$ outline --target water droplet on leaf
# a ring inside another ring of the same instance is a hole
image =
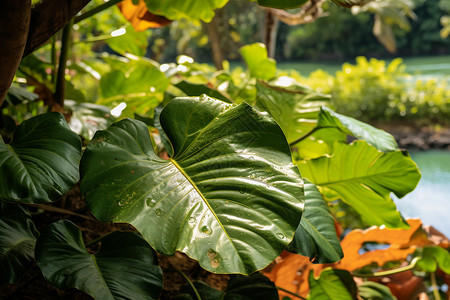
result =
[[[213,234],[212,233],[211,227],[210,229],[209,227],[205,225],[206,226],[202,226],[201,231],[203,234],[209,235]]]
[[[162,213],[161,209],[157,209],[155,212],[155,213],[157,216],[161,216],[162,214]]]
[[[195,223],[196,219],[194,217],[190,217],[188,222],[192,224],[193,223]]]
[[[151,198],[147,198],[146,201],[146,205],[149,207],[154,207],[156,204],[157,203],[156,200],[155,200]]]
[[[277,233],[276,236],[280,239],[284,239],[285,235],[284,237],[284,234],[280,233]]]

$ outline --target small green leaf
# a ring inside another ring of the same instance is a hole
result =
[[[299,7],[309,1],[310,0],[258,0],[258,5],[269,7],[281,9],[290,9]]]
[[[160,159],[154,152],[146,125],[139,121],[127,119],[114,124],[106,130],[97,132],[84,153],[81,164],[82,183],[81,188],[87,204],[95,216],[103,221],[123,222],[130,223],[137,229],[156,251],[171,256],[178,250],[199,261],[202,267],[215,273],[240,273],[247,274],[263,268],[273,261],[291,241],[298,226],[303,208],[303,182],[298,170],[292,162],[288,145],[280,128],[268,114],[259,112],[244,103],[236,106],[204,96],[199,98],[176,98],[165,107],[160,116],[161,127],[167,136],[173,155],[169,160]]]
[[[309,276],[310,294],[309,299],[318,300],[357,300],[357,288],[352,276],[348,271],[328,268],[323,270],[318,278],[314,278],[313,272],[310,272]]]
[[[27,270],[31,265],[34,260],[34,250],[36,239],[39,234],[27,213],[20,205],[14,204],[10,204],[0,201],[0,271],[0,284],[7,283],[14,283],[24,275]]]
[[[438,267],[443,271],[448,274],[450,274],[450,253],[446,250],[440,247],[435,246],[433,247],[424,247],[420,256],[422,257],[417,263],[416,267],[423,270],[427,272],[435,272]]]
[[[0,198],[7,200],[28,203],[39,203],[50,202],[57,199],[69,191],[79,179],[78,167],[81,155],[81,141],[78,135],[71,131],[64,118],[60,113],[53,112],[37,116],[23,122],[17,129],[10,144],[5,144],[0,136]]]
[[[365,300],[396,300],[398,299],[394,296],[393,296],[390,290],[387,286],[371,281],[366,281],[359,285],[358,286],[358,293],[361,298]]]
[[[61,220],[50,225],[41,235],[36,244],[36,261],[47,281],[56,287],[61,289],[76,288],[87,293],[96,299],[102,300],[113,299],[157,299],[162,289],[162,271],[156,263],[156,256],[144,239],[134,233],[116,231],[104,237],[101,242],[101,249],[95,254],[90,254],[86,249],[82,239],[81,232],[76,225],[67,220]]]
[[[389,152],[398,150],[398,146],[393,136],[385,131],[376,128],[370,125],[352,118],[337,113],[326,107],[322,107],[317,125],[317,129],[334,127],[340,130],[345,135],[351,135],[359,139],[366,141],[380,151],[385,152]],[[334,140],[335,138],[330,136],[330,140]]]
[[[384,225],[389,228],[403,228],[407,227],[390,196],[391,192],[395,193],[400,199],[415,188],[420,178],[420,174],[415,163],[411,159],[407,153],[400,151],[384,153],[364,141],[356,141],[349,145],[341,142],[334,143],[334,154],[330,156],[325,156],[307,161],[300,162],[298,165],[302,175],[321,188],[330,189],[339,194],[342,200],[354,208],[368,224],[380,226]]]
[[[313,263],[333,263],[342,259],[343,253],[336,233],[333,216],[331,214],[327,204],[315,185],[305,179],[305,200],[306,198],[305,209],[300,224],[296,231],[294,238],[292,242],[286,250],[305,256],[310,257]]]
[[[240,52],[244,59],[250,72],[250,75],[255,78],[264,80],[268,80],[276,76],[276,61],[272,58],[268,58],[267,50],[264,44],[260,43],[255,43],[253,44],[247,45],[241,48]]]

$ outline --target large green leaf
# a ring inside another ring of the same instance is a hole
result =
[[[0,271],[0,284],[8,282],[13,283],[21,277],[27,270],[34,260],[34,250],[36,239],[38,235],[33,223],[25,211],[21,206],[14,204],[10,204],[0,201]]]
[[[330,212],[327,204],[315,185],[305,179],[305,209],[299,226],[296,231],[294,238],[288,249],[289,251],[309,257],[315,263],[332,263],[340,260],[343,256],[343,252],[336,234],[334,219]]]
[[[289,143],[308,133],[316,126],[318,117],[322,106],[330,104],[330,97],[322,94],[315,93],[311,91],[297,92],[282,87],[259,83],[256,85],[257,89],[257,98],[256,102],[259,107],[269,112],[281,127]]]
[[[148,41],[151,34],[151,31],[146,30],[137,32],[131,24],[126,27],[122,28],[125,33],[121,35],[107,40],[106,42],[111,49],[122,55],[129,53],[139,56],[143,56],[146,54],[148,46]]]
[[[318,130],[322,128],[327,129],[334,127],[340,130],[344,136],[350,135],[362,140],[364,140],[379,150],[384,152],[397,151],[398,146],[393,136],[385,131],[376,128],[370,125],[352,118],[337,113],[326,107],[322,107],[319,117],[317,126]],[[330,136],[330,140],[334,140],[334,137]]]
[[[304,203],[303,183],[298,170],[291,160],[289,148],[281,129],[267,113],[258,112],[245,103],[235,106],[205,96],[198,98],[176,98],[165,107],[160,116],[161,125],[171,143],[173,156],[168,160],[161,159],[154,153],[146,126],[141,122],[127,119],[114,124],[107,130],[98,132],[85,151],[81,164],[82,182],[81,186],[86,202],[96,217],[103,221],[124,222],[131,223],[158,252],[169,255],[178,250],[199,261],[203,268],[218,273],[251,273],[266,266],[275,259],[292,239],[299,222]]]
[[[211,97],[224,101],[224,102],[231,103],[231,101],[225,96],[218,91],[211,88],[206,85],[202,84],[196,84],[188,82],[184,80],[174,85],[188,96],[200,96],[203,94],[205,94]]]
[[[328,268],[323,270],[318,278],[314,278],[312,270],[309,275],[310,294],[308,299],[317,300],[357,300],[357,288],[352,276],[348,271]]]
[[[144,239],[134,233],[116,231],[103,238],[101,242],[101,249],[95,254],[90,254],[86,249],[82,239],[81,232],[76,225],[67,220],[61,220],[50,225],[41,235],[36,244],[36,261],[47,281],[56,287],[61,289],[76,288],[85,292],[97,299],[105,300],[110,299],[157,299],[162,288],[162,271],[156,263],[156,256]]]
[[[251,76],[259,79],[266,80],[272,79],[276,74],[276,63],[274,59],[268,57],[267,49],[264,44],[260,43],[254,43],[243,47],[239,50],[245,61],[250,72]]]
[[[309,1],[310,0],[258,0],[258,4],[262,6],[273,7],[273,8],[284,9],[290,9],[299,7]]]
[[[381,152],[364,141],[356,141],[349,145],[341,142],[334,143],[334,155],[301,162],[298,165],[303,176],[310,180],[319,187],[329,189],[339,194],[342,200],[353,207],[367,223],[380,226],[384,225],[390,228],[405,228],[406,225],[390,197],[390,192],[395,193],[399,199],[415,188],[420,178],[420,174],[415,164],[406,152],[399,151],[386,153]]]
[[[37,116],[25,121],[18,127],[10,144],[5,144],[0,136],[0,198],[7,200],[29,203],[39,203],[48,202],[57,199],[69,191],[79,179],[78,167],[81,154],[81,141],[78,135],[71,131],[64,118],[61,114],[55,112]]]
[[[162,1],[144,0],[149,10],[153,13],[159,15],[163,15],[167,18],[172,20],[186,18],[192,20],[202,20],[206,22],[210,22],[214,16],[214,10],[223,7],[229,0],[168,0]]]

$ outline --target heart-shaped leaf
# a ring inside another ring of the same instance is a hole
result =
[[[0,198],[7,200],[29,203],[42,203],[56,200],[70,190],[79,179],[78,167],[81,154],[81,141],[78,135],[71,131],[64,118],[61,114],[55,112],[37,116],[25,121],[18,127],[10,144],[5,144],[0,136]]]
[[[157,251],[170,256],[178,250],[199,261],[203,268],[218,273],[251,273],[266,266],[277,257],[291,240],[299,223],[304,204],[303,183],[298,170],[292,163],[289,148],[281,129],[267,113],[258,112],[245,103],[235,106],[204,96],[199,98],[176,98],[165,107],[160,116],[161,125],[171,143],[173,156],[168,160],[161,159],[154,153],[147,127],[139,121],[127,119],[114,124],[107,130],[98,132],[87,148],[81,162],[82,183],[81,187],[87,204],[98,219],[106,221],[131,223]]]
[[[34,249],[36,240],[38,233],[26,212],[21,206],[14,204],[10,204],[0,201],[0,271],[0,284],[8,282],[13,283],[21,277],[27,270],[34,260]]]
[[[420,174],[415,163],[411,159],[407,153],[399,151],[384,153],[363,141],[356,141],[349,145],[344,143],[335,143],[333,155],[302,162],[298,164],[301,173],[319,187],[333,190],[340,196],[342,200],[352,206],[362,217],[367,223],[380,226],[384,225],[390,228],[406,228],[405,224],[390,196],[391,191],[401,198],[415,188],[420,178]]]
[[[305,256],[310,257],[312,262],[321,264],[326,263],[333,263],[343,258],[343,253],[338,239],[336,233],[334,221],[327,204],[315,185],[305,179],[305,186],[304,184],[306,202],[305,203],[305,209],[299,226],[296,231],[294,238],[287,250]]]
[[[101,242],[101,249],[95,254],[90,254],[86,249],[82,239],[81,232],[76,225],[67,220],[61,220],[50,225],[41,235],[36,244],[36,261],[47,281],[56,287],[61,289],[76,288],[85,292],[97,299],[157,299],[162,289],[162,271],[156,263],[156,258],[154,252],[143,238],[134,233],[116,231],[104,237]]]

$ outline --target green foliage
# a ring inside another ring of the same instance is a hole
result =
[[[280,129],[267,114],[257,112],[245,104],[233,106],[205,96],[200,98],[178,98],[171,101],[160,114],[161,125],[171,144],[173,155],[170,160],[164,160],[156,156],[149,138],[147,128],[142,122],[126,120],[115,124],[107,130],[97,132],[84,154],[81,164],[82,188],[85,200],[95,216],[103,221],[126,222],[131,223],[157,251],[172,256],[176,250],[184,252],[199,261],[202,267],[213,272],[249,274],[266,266],[280,254],[283,249],[292,239],[299,222],[304,202],[301,176],[292,163],[288,146]],[[175,116],[178,121],[173,123]]]
[[[263,80],[267,80],[271,79],[275,76],[276,72],[276,63],[274,59],[268,58],[267,49],[263,44],[259,43],[249,45],[245,46],[240,49],[240,52],[244,59],[246,63],[252,77]]]
[[[308,299],[333,300],[348,300],[357,299],[357,288],[350,273],[348,271],[331,269],[325,269],[318,278],[315,278],[313,272],[310,272],[309,276],[310,294]]]
[[[158,299],[162,286],[162,271],[156,263],[156,257],[149,245],[139,236],[133,233],[115,231],[103,238],[101,248],[96,254],[91,254],[87,251],[82,239],[81,232],[76,225],[67,220],[61,220],[53,224],[42,233],[36,244],[36,261],[46,279],[53,285],[61,289],[76,288],[84,291],[96,299]]]
[[[365,300],[396,300],[396,297],[392,295],[392,294],[387,286],[371,281],[366,281],[364,282],[358,286],[358,293],[361,298]]]

